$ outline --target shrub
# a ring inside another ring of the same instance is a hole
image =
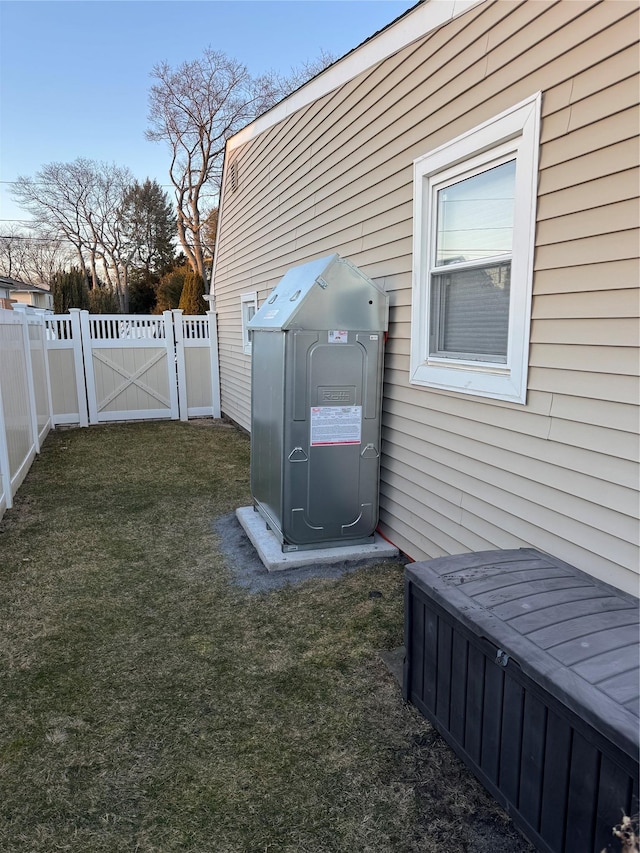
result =
[[[186,265],[182,265],[175,268],[163,275],[158,285],[156,293],[157,299],[156,305],[154,313],[159,314],[167,310],[171,310],[178,308],[185,280],[190,268]]]
[[[120,305],[117,296],[111,287],[95,287],[89,292],[88,301],[88,308],[91,314],[115,314],[120,313]]]
[[[187,315],[198,315],[206,313],[206,303],[203,298],[205,291],[205,286],[202,277],[197,273],[190,270],[185,279],[178,307]]]
[[[53,296],[54,312],[58,314],[68,313],[70,308],[89,309],[89,292],[85,276],[80,269],[74,267],[67,271],[61,270],[54,274],[51,280],[51,291]]]

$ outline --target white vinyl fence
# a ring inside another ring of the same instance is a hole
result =
[[[0,310],[0,517],[12,504],[15,493],[25,477],[34,458],[52,425],[50,388],[46,347],[46,331],[42,317],[22,311]]]
[[[13,498],[50,428],[63,424],[84,426],[112,421],[166,419],[186,420],[190,417],[220,417],[217,334],[215,312],[209,311],[205,316],[184,316],[180,310],[164,312],[161,316],[120,315],[92,315],[76,309],[65,315],[53,315],[27,310],[0,310],[0,515],[12,505]]]

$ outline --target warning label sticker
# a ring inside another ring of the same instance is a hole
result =
[[[311,407],[311,431],[310,442],[311,446],[348,445],[361,444],[362,406],[325,406],[325,407]]]

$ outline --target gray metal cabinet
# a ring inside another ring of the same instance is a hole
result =
[[[251,487],[254,504],[286,551],[371,542],[377,524],[382,382],[384,339],[388,323],[388,300],[382,289],[347,260],[335,254],[290,269],[249,323],[252,341]]]

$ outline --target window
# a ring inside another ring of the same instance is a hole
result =
[[[413,285],[410,381],[415,384],[523,403],[526,395],[533,260],[540,104],[540,94],[414,161],[414,218]]]
[[[250,334],[248,328],[248,324],[255,314],[257,310],[257,292],[241,294],[241,307],[242,329],[243,350],[245,354],[251,354],[251,345]]]

